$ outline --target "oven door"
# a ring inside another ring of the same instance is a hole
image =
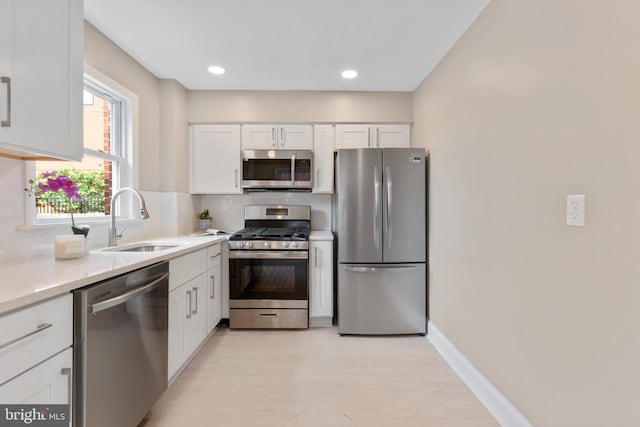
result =
[[[230,251],[229,257],[230,297],[230,304],[238,307],[251,305],[249,300],[282,300],[282,306],[288,306],[287,301],[304,301],[305,307],[308,299],[308,251]]]
[[[295,189],[310,190],[312,186],[311,178],[312,164],[312,152],[304,150],[295,151],[275,150],[244,150],[242,166],[242,188],[247,190],[276,189]]]

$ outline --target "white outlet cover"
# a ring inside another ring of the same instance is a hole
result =
[[[585,227],[585,195],[567,195],[566,214],[566,224],[570,226],[574,226]]]

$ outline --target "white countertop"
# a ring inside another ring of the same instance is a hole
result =
[[[309,234],[309,239],[313,241],[314,240],[333,240],[333,233],[329,230],[325,231],[311,231],[310,236]]]
[[[101,250],[93,250],[84,257],[70,260],[56,260],[53,256],[33,258],[22,262],[0,264],[0,314],[57,296],[87,285],[162,261],[170,259],[211,245],[217,242],[226,240],[228,236],[183,236],[159,239],[144,240],[154,244],[175,244],[177,247],[155,252],[109,252]]]

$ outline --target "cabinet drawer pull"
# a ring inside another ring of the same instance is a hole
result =
[[[7,119],[0,122],[0,127],[11,127],[11,120],[12,122],[11,115],[11,78],[4,76],[0,77],[0,82],[7,84]]]
[[[71,368],[62,368],[60,373],[64,376],[67,376],[67,402],[70,406],[72,403],[72,372]]]
[[[276,317],[279,315],[276,313],[260,313],[259,315],[262,317]]]
[[[191,314],[197,314],[198,312],[198,289],[197,287],[193,287],[192,289],[194,293],[195,297],[195,310],[191,312],[193,313]]]
[[[39,324],[35,330],[15,339],[9,341],[0,345],[0,350],[1,350],[14,344],[29,337],[39,333],[53,326],[53,324],[51,323],[47,323],[43,324]]]
[[[189,308],[186,315],[186,319],[191,319],[192,307],[192,292],[189,290],[187,290],[186,293],[188,295],[189,301]]]

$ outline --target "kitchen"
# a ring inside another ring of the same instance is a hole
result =
[[[617,199],[630,192],[638,178],[634,167],[637,105],[633,102],[638,71],[632,42],[639,38],[633,21],[637,5],[617,0],[604,8],[575,2],[491,2],[421,85],[403,92],[192,91],[171,80],[157,78],[91,25],[85,24],[84,60],[90,67],[137,94],[139,102],[139,159],[137,188],[142,189],[152,218],[127,224],[125,241],[132,242],[168,235],[184,235],[192,231],[195,214],[205,207],[213,212],[216,228],[232,231],[242,228],[242,210],[245,204],[299,204],[312,206],[312,224],[329,229],[331,196],[292,193],[277,201],[267,194],[212,196],[189,195],[187,123],[412,123],[412,144],[430,149],[430,320],[442,337],[498,390],[513,405],[495,404],[491,412],[510,419],[512,405],[534,425],[637,425],[640,417],[630,397],[637,395],[639,342],[628,330],[637,319],[634,308],[639,292],[632,283],[638,272],[633,258],[638,206],[635,201],[615,218],[606,216]],[[1,159],[0,187],[3,193],[0,235],[3,265],[25,256],[51,256],[53,237],[68,230],[24,226],[26,173],[20,160]],[[586,193],[589,201],[585,228],[572,228],[565,225],[565,196]],[[108,226],[93,226],[89,237],[95,247],[106,245]],[[607,140],[607,152],[602,151],[601,140]],[[527,425],[520,423],[503,421],[503,425]],[[605,171],[595,178],[592,170]],[[599,292],[604,283],[610,292]]]

